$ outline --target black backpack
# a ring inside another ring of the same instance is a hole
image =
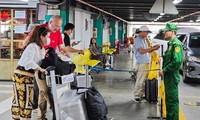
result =
[[[51,47],[47,48],[48,52],[47,52],[45,57],[42,61],[41,67],[44,69],[45,69],[50,66],[54,66],[55,68],[55,74],[58,75],[67,75],[74,72],[75,68],[76,68],[75,64],[71,63],[70,63],[66,61],[61,60],[55,52],[56,51],[52,48]],[[45,79],[44,76],[43,78],[41,74],[43,74],[39,72],[39,78],[41,79]]]

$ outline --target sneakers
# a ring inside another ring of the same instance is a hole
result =
[[[144,99],[139,98],[135,98],[132,100],[136,103],[145,103],[148,102]]]
[[[133,98],[133,101],[136,103],[140,103],[141,101],[141,99],[139,98]]]
[[[36,109],[31,110],[34,112],[32,113],[37,113],[38,112],[38,108]]]
[[[147,102],[146,99],[142,99],[141,102],[142,103],[146,103]]]

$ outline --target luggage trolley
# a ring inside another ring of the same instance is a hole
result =
[[[50,73],[50,75],[46,76],[46,80],[47,86],[49,86],[51,88],[51,92],[53,99],[53,107],[54,105],[53,112],[53,120],[60,120],[60,113],[58,105],[58,101],[57,88],[56,78],[57,78],[58,84],[68,84],[68,89],[70,89],[70,82],[73,82],[74,81],[73,74],[74,73],[72,73],[68,75],[61,76],[59,75],[55,75],[55,71],[52,69],[48,70]]]

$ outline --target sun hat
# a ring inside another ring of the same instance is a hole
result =
[[[147,26],[141,26],[138,31],[141,32],[147,32],[151,33],[151,32]]]

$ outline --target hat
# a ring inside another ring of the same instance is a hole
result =
[[[29,25],[26,31],[23,32],[26,34],[28,34],[35,26],[35,24],[29,24]]]
[[[165,29],[164,27],[163,31],[175,31],[175,33],[178,29],[178,28],[175,24],[171,23],[167,23]]]
[[[138,31],[141,32],[147,32],[151,33],[151,32],[147,26],[141,26]]]

